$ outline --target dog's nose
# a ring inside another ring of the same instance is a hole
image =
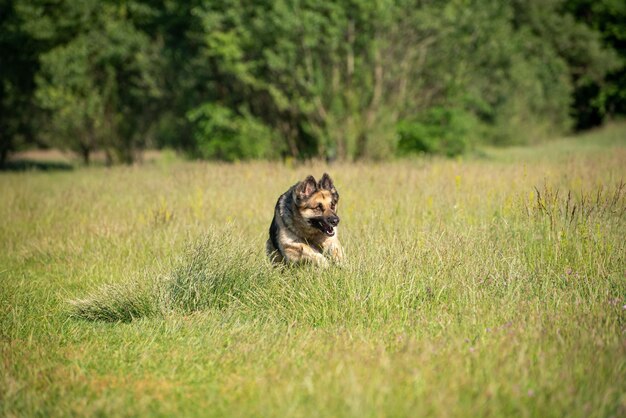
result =
[[[328,223],[332,226],[334,227],[337,226],[340,220],[339,217],[335,216],[332,216],[328,218]]]

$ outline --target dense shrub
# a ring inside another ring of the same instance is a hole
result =
[[[276,144],[276,138],[273,130],[246,112],[242,115],[236,114],[228,108],[211,103],[207,103],[188,113],[188,118],[194,125],[194,147],[191,151],[192,155],[206,159],[218,159],[228,161],[251,159],[272,158],[277,156],[280,149]]]
[[[472,145],[474,135],[477,129],[477,121],[471,114],[457,109],[437,107],[428,110],[415,119],[402,121],[398,124],[397,131],[399,139],[398,144],[398,154],[403,155],[414,153],[425,153],[440,154],[448,156],[455,156],[466,152]]]

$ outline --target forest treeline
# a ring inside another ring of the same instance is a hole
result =
[[[287,0],[265,1],[227,0],[0,0],[0,150],[3,163],[11,152],[30,145],[69,149],[79,154],[87,164],[94,150],[104,150],[109,162],[133,162],[145,148],[175,148],[194,158],[231,160],[290,157],[296,158],[379,159],[414,152],[459,154],[479,143],[505,144],[522,143],[600,124],[608,116],[626,113],[626,3],[621,0],[452,0],[442,1],[428,0]]]

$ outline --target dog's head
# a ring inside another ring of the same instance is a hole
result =
[[[340,220],[337,214],[337,208],[339,195],[329,175],[325,172],[320,181],[317,183],[313,176],[309,176],[295,187],[294,192],[294,200],[299,213],[309,227],[316,232],[325,234],[327,236],[331,237],[335,235],[335,230]]]

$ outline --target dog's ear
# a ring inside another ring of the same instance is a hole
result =
[[[332,192],[336,192],[336,190],[332,180],[330,176],[326,173],[324,173],[318,184],[318,188],[328,190]]]
[[[316,181],[313,176],[309,175],[306,179],[299,183],[296,187],[295,192],[297,200],[300,201],[305,200],[310,197],[313,193],[317,191],[317,185]]]
[[[318,188],[330,191],[333,199],[333,203],[337,203],[339,199],[339,195],[336,189],[330,176],[326,173],[324,173],[322,177],[318,183]]]

